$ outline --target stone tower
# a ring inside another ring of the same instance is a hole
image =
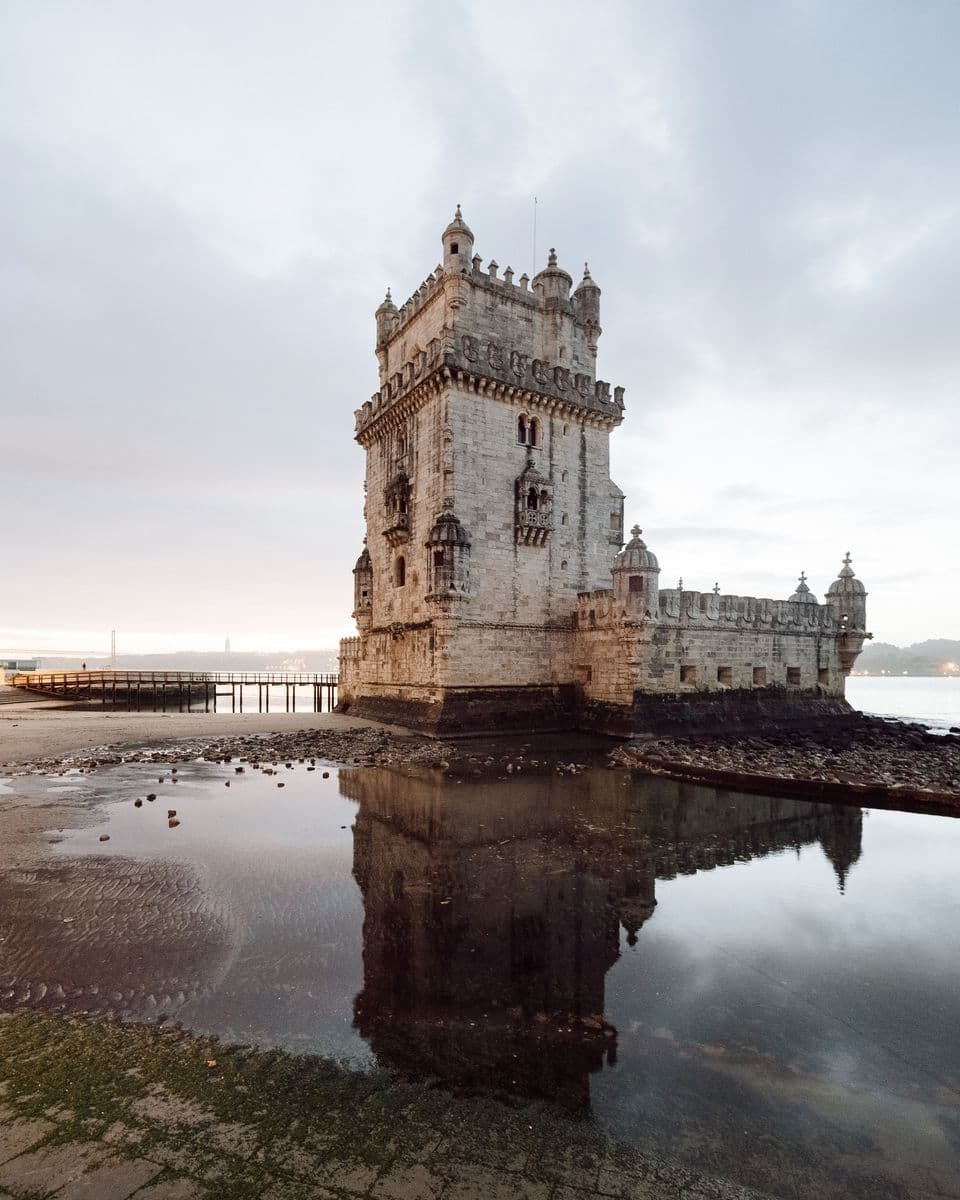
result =
[[[609,436],[623,419],[623,391],[595,378],[601,293],[587,266],[577,288],[551,249],[547,265],[532,281],[490,260],[485,270],[459,208],[441,236],[443,260],[398,310],[389,292],[375,312],[380,388],[356,413],[356,438],[366,453],[365,546],[356,564],[354,614],[359,636],[340,643],[340,708],[438,732],[581,727],[623,734],[675,729],[780,726],[850,714],[844,683],[866,639],[866,592],[847,559],[821,606],[803,576],[788,599],[761,598],[661,584],[659,560],[635,528],[623,546],[623,494],[609,478]]]
[[[609,434],[623,419],[623,391],[596,379],[600,290],[587,268],[577,289],[551,249],[547,266],[532,281],[490,260],[485,270],[459,208],[442,235],[443,260],[399,309],[388,294],[375,313],[380,389],[357,413],[356,438],[366,453],[365,501],[366,545],[355,567],[355,616],[360,636],[343,649],[341,702],[356,712],[439,729],[468,721],[477,725],[569,723],[550,717],[569,704],[563,692],[572,683],[572,618],[579,592],[609,585],[612,561],[623,542],[623,494],[609,481]]]

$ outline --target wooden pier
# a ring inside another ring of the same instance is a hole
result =
[[[73,700],[84,705],[130,711],[187,712],[202,705],[205,712],[218,712],[218,701],[229,701],[229,711],[242,713],[244,709],[244,688],[257,690],[256,708],[248,702],[247,711],[271,712],[270,689],[284,688],[284,702],[281,710],[275,703],[275,711],[332,711],[336,703],[338,674],[283,672],[220,672],[93,670],[61,672],[37,671],[14,674],[8,681],[13,687],[55,698]],[[304,690],[310,704],[297,707],[298,694],[304,702]]]

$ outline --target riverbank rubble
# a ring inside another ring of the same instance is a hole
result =
[[[960,808],[960,735],[936,734],[921,725],[863,716],[854,721],[808,730],[745,736],[741,734],[709,737],[674,736],[624,744],[612,752],[611,760],[620,765],[670,777],[774,794],[801,795],[809,799],[842,800],[898,805]]]

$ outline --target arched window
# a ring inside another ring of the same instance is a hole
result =
[[[526,444],[527,434],[527,427],[525,417],[520,415],[517,422],[517,440],[519,444]]]
[[[539,507],[539,497],[535,487],[530,487],[527,494],[526,504],[528,509],[535,510]]]
[[[547,508],[549,503],[549,495],[548,490],[544,489],[540,491],[540,508]]]
[[[405,584],[405,560],[404,556],[399,556],[396,561],[395,566],[395,585],[402,588]]]
[[[540,445],[540,426],[539,421],[535,418],[531,418],[529,425],[528,436],[528,444],[533,447]]]

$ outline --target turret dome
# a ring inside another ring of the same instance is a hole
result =
[[[444,256],[443,265],[445,270],[456,273],[471,269],[474,235],[463,219],[459,203],[453,219],[443,232],[442,239]]]
[[[354,569],[354,573],[372,570],[372,563],[370,554],[366,544],[364,544],[362,551],[356,562]]]
[[[643,531],[636,524],[631,530],[631,539],[616,557],[613,570],[650,570],[659,571],[659,565],[656,556],[648,550],[640,535]]]
[[[584,273],[583,278],[574,292],[574,296],[591,291],[599,293],[601,290],[591,275],[588,263],[584,262]]]
[[[811,591],[807,584],[805,572],[802,571],[799,580],[796,590],[789,598],[791,602],[810,603],[818,603],[816,597]]]
[[[435,524],[431,530],[426,544],[430,547],[435,547],[448,545],[469,546],[470,541],[467,533],[457,516],[452,511],[444,511],[438,515]]]
[[[863,584],[855,575],[850,565],[851,557],[848,551],[843,561],[843,565],[836,580],[831,583],[828,589],[827,596],[865,596],[866,592]]]
[[[463,219],[460,205],[457,203],[455,214],[453,219],[444,231],[442,236],[444,241],[449,237],[459,235],[468,239],[471,243],[475,240],[473,233]]]

